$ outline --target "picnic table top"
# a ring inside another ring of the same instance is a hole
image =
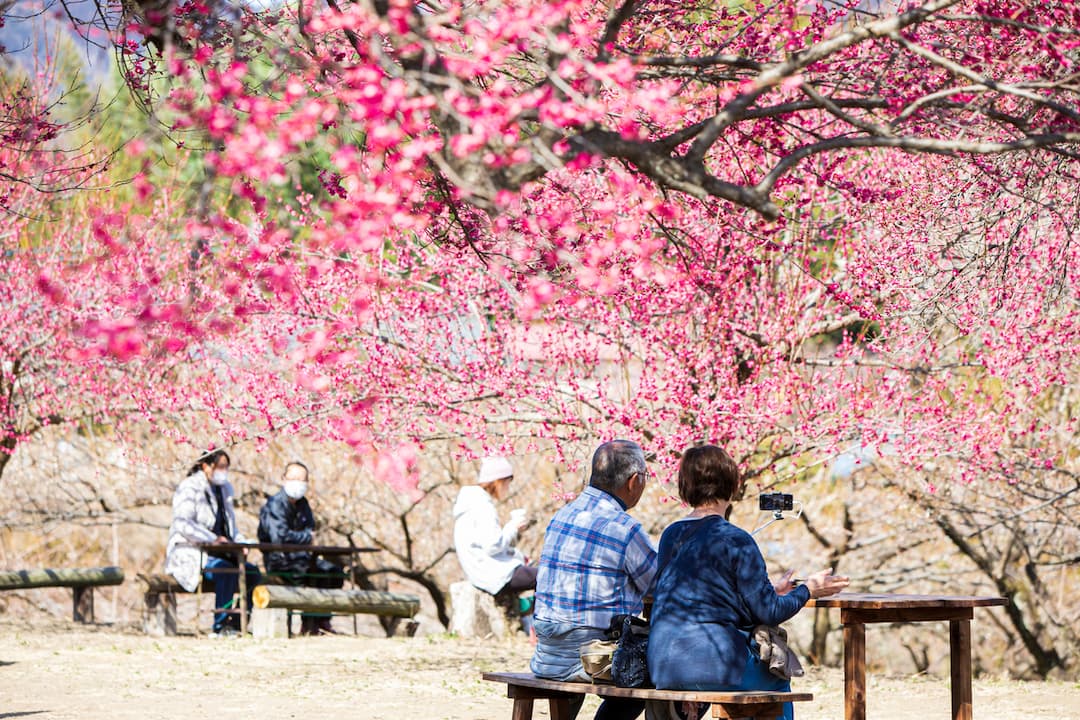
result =
[[[967,608],[1007,605],[1007,598],[992,596],[956,596],[878,593],[840,593],[832,596],[808,600],[807,607],[825,607],[866,610],[887,609],[946,608]]]
[[[224,543],[208,542],[198,542],[189,544],[204,550],[211,549],[227,552],[238,552],[248,550],[258,550],[262,552],[306,552],[318,555],[344,555],[375,552],[379,552],[381,548],[368,547],[334,546],[309,544],[233,542]]]

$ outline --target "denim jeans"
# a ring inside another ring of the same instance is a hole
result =
[[[790,681],[778,677],[769,672],[768,665],[755,656],[748,648],[747,662],[742,682],[735,690],[760,690],[778,692],[791,692],[791,687]],[[794,716],[792,702],[782,703],[784,720],[793,720]]]
[[[226,627],[240,628],[239,616],[232,620],[230,614],[222,611],[231,608],[233,599],[239,588],[239,575],[234,572],[212,572],[217,569],[234,571],[237,567],[234,561],[219,557],[209,557],[204,570],[204,577],[214,582],[215,588],[215,609],[221,611],[214,614],[213,632],[220,632]],[[259,582],[260,574],[257,567],[250,563],[245,563],[247,589],[246,606],[249,613],[251,608],[251,595],[254,588]]]
[[[535,675],[567,682],[591,682],[590,678],[583,670],[578,649],[583,644],[591,640],[605,637],[604,631],[593,628],[578,628],[568,624],[539,620],[533,620],[538,642],[530,668]],[[645,710],[645,701],[620,698],[606,698],[596,712],[593,720],[635,720]],[[575,695],[570,701],[569,720],[575,720],[584,701],[584,695]]]
[[[757,691],[790,692],[791,686],[790,681],[778,677],[769,672],[767,663],[761,661],[748,647],[745,666],[741,682],[734,686],[704,684],[700,686],[679,688],[686,690],[711,691]],[[655,717],[669,718],[666,708],[667,701],[650,701],[650,706],[647,710],[646,718]],[[782,720],[793,720],[794,715],[792,702],[782,703]],[[692,662],[692,657],[686,660]]]

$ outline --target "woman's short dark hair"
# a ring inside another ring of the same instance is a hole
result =
[[[223,456],[231,467],[231,459],[225,450],[221,449],[217,449],[205,453],[199,457],[188,473],[189,476],[201,471],[203,465],[208,464],[216,466],[220,458]]]
[[[737,464],[722,448],[712,445],[705,445],[688,449],[683,453],[678,472],[678,486],[680,498],[690,506],[697,507],[713,501],[730,501],[739,488],[740,476]]]

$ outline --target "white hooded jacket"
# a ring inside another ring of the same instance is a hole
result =
[[[466,486],[461,489],[454,506],[453,513],[455,519],[454,544],[462,568],[468,581],[476,587],[490,594],[495,594],[504,587],[517,567],[524,564],[524,557],[513,545],[517,538],[517,526],[512,522],[500,527],[496,506],[490,494],[481,486]]]

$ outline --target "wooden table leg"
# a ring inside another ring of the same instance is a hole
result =
[[[843,624],[844,650],[845,700],[845,720],[866,720],[866,675],[865,652],[865,624],[857,622]]]
[[[965,619],[950,621],[952,716],[953,720],[972,720],[971,649],[970,621]]]
[[[195,631],[196,637],[201,637],[201,628],[199,620],[201,609],[201,599],[203,584],[206,578],[205,574],[206,570],[205,566],[207,560],[206,556],[200,555],[200,569],[199,578],[195,593],[196,599]]]
[[[241,636],[246,636],[247,628],[247,589],[246,566],[246,556],[243,552],[237,554],[237,565],[239,573],[239,596],[240,618],[240,630]]]

